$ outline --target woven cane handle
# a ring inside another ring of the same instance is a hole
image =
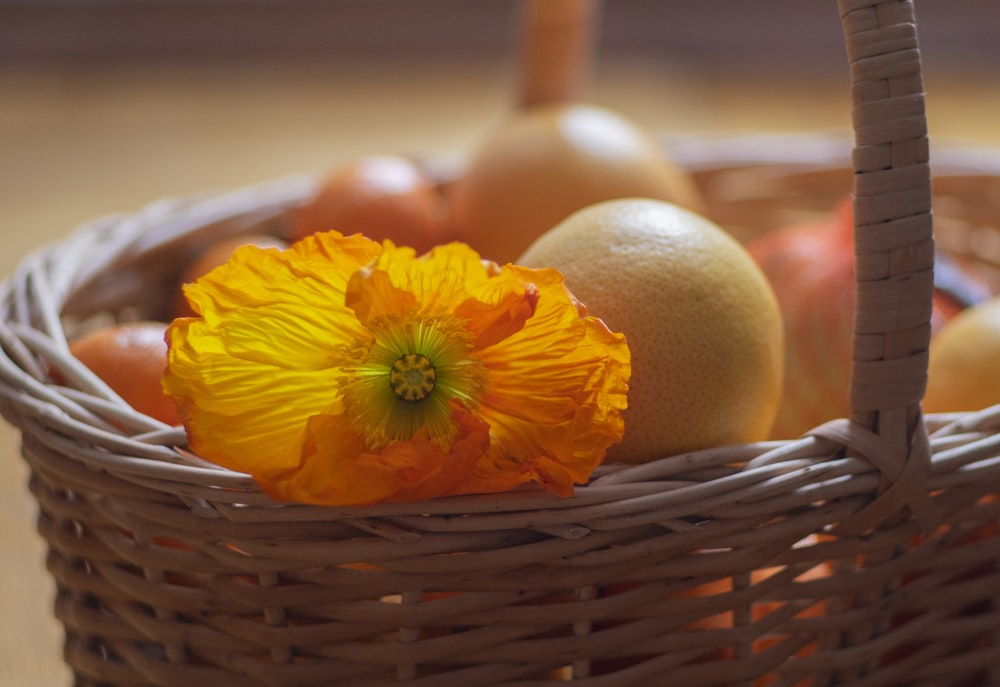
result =
[[[926,384],[933,291],[934,255],[928,139],[921,65],[912,0],[838,0],[850,68],[854,146],[855,277],[857,285],[850,395],[852,432],[866,448],[861,453],[882,471],[880,496],[844,526],[845,531],[860,532],[893,515],[905,503],[926,528],[933,526],[934,517],[927,493],[930,449],[920,407]]]
[[[932,232],[929,150],[921,67],[913,4],[908,0],[839,0],[850,68],[852,91],[852,120],[855,137],[854,155],[855,269],[857,288],[850,398],[853,420],[876,434],[886,457],[896,457],[905,466],[893,482],[918,473],[925,477],[930,454],[919,408],[926,383],[933,289],[934,250]]]
[[[921,68],[912,1],[840,0],[852,83],[855,185],[854,192],[857,291],[851,400],[854,418],[884,436],[913,428],[926,379],[933,284],[933,250],[928,142]]]

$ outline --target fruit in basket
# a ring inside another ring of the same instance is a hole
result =
[[[182,293],[182,284],[191,283],[229,260],[237,249],[245,245],[251,245],[263,248],[274,248],[283,249],[287,247],[287,242],[277,237],[267,234],[247,234],[226,237],[213,242],[202,251],[186,266],[181,275],[176,290],[176,299],[173,308],[174,317],[191,316],[195,314]]]
[[[855,302],[853,215],[850,197],[844,197],[829,214],[821,218],[776,229],[748,243],[747,248],[772,283],[780,304],[785,325],[785,372],[783,398],[772,434],[777,440],[797,437],[826,421],[847,416],[850,411],[848,389],[850,375],[853,317]],[[985,297],[986,289],[947,260],[943,254],[936,258],[936,286],[932,316],[932,329],[937,330],[951,317],[969,304]]]
[[[787,226],[763,235],[747,244],[747,248],[774,286],[785,323],[785,373],[782,400],[772,433],[775,438],[793,438],[828,420],[845,416],[849,411],[847,388],[849,376],[854,303],[853,221],[850,198],[842,199],[833,213],[817,220]]]
[[[137,411],[170,425],[179,425],[178,413],[174,401],[165,394],[161,385],[161,378],[166,368],[167,348],[165,340],[166,323],[152,321],[141,321],[107,326],[96,329],[69,343],[70,353],[86,366]]]
[[[624,333],[633,357],[623,441],[609,450],[606,461],[636,463],[693,450],[762,440],[768,436],[777,410],[781,388],[783,335],[781,317],[773,291],[759,268],[736,239],[706,219],[672,203],[635,198],[607,201],[582,209],[540,237],[517,261],[528,267],[554,267],[564,274],[566,285],[594,316],[602,318],[610,328]]]
[[[925,412],[954,412],[979,410],[1000,403],[1000,315],[1000,296],[996,296],[958,314],[935,334],[931,341],[927,388],[924,399]]]
[[[294,221],[293,237],[299,239],[320,231],[336,230],[346,235],[361,233],[374,240],[388,239],[397,245],[413,247],[420,254],[451,239],[451,228],[445,199],[430,176],[415,162],[405,157],[388,155],[365,155],[347,162],[333,169],[322,179],[315,195],[299,209]]]
[[[633,124],[610,110],[583,104],[541,106],[515,112],[485,135],[472,155],[464,174],[455,183],[449,199],[458,237],[486,257],[501,263],[515,259],[534,239],[578,209],[597,202],[622,197],[646,197],[674,202],[689,209],[700,210],[703,202],[689,174],[669,160],[653,140]]]

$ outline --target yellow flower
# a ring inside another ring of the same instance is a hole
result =
[[[488,264],[464,244],[448,244],[419,257],[410,249],[329,231],[306,238],[285,251],[244,247],[228,262],[185,289],[197,317],[176,319],[168,330],[169,358],[163,388],[178,402],[192,449],[214,463],[253,475],[264,490],[277,499],[332,505],[358,505],[389,501],[414,501],[454,494],[499,492],[533,481],[561,495],[571,495],[574,483],[584,483],[610,446],[621,439],[630,363],[625,339],[585,312],[566,289],[558,272]]]

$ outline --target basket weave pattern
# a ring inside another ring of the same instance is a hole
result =
[[[830,423],[797,440],[728,447],[662,459],[643,466],[605,466],[569,500],[534,491],[362,508],[329,508],[274,503],[248,477],[211,466],[185,450],[184,432],[133,412],[68,353],[66,337],[95,317],[160,317],[156,298],[185,256],[223,234],[282,230],[289,213],[313,190],[310,178],[285,179],[221,195],[162,201],[133,214],[99,219],[26,259],[0,290],[0,412],[20,429],[57,593],[55,613],[66,629],[66,659],[82,686],[413,685],[540,685],[566,679],[582,685],[979,685],[1000,682],[1000,499],[1000,408],[925,419],[921,414],[932,293],[931,170],[912,5],[898,0],[841,0],[854,100],[855,151],[851,165],[701,162],[695,174],[717,222],[749,233],[784,223],[784,213],[825,209],[843,184],[854,178],[858,292],[850,418]],[[990,218],[981,189],[998,183],[994,174],[942,169],[934,200],[943,204],[940,244],[994,271],[1000,261],[977,250]],[[726,194],[765,168],[773,193]],[[748,215],[756,226],[735,226]]]

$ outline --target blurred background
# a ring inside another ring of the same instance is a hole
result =
[[[459,153],[512,101],[520,14],[516,0],[0,0],[0,267],[6,274],[19,256],[22,235],[37,241],[59,237],[75,223],[97,214],[134,208],[155,198],[241,184],[288,173],[321,169],[357,152]],[[661,132],[842,130],[849,125],[846,64],[836,2],[711,0],[695,3],[678,0],[604,0],[586,98],[618,109],[644,126]],[[1000,5],[993,0],[917,0],[932,133],[993,141],[997,132]]]
[[[300,172],[319,172],[361,153],[462,154],[487,126],[515,103],[522,4],[516,0],[0,0],[0,271],[8,275],[22,257],[41,244],[61,239],[76,225],[97,215],[135,209],[158,198],[228,188]],[[583,97],[615,109],[651,131],[681,138],[733,133],[849,132],[848,78],[836,3],[795,0],[604,0]],[[993,0],[916,0],[932,139],[1000,146],[1000,4]],[[69,685],[60,660],[60,631],[50,616],[51,594],[14,431],[0,424],[0,556],[0,685]]]

